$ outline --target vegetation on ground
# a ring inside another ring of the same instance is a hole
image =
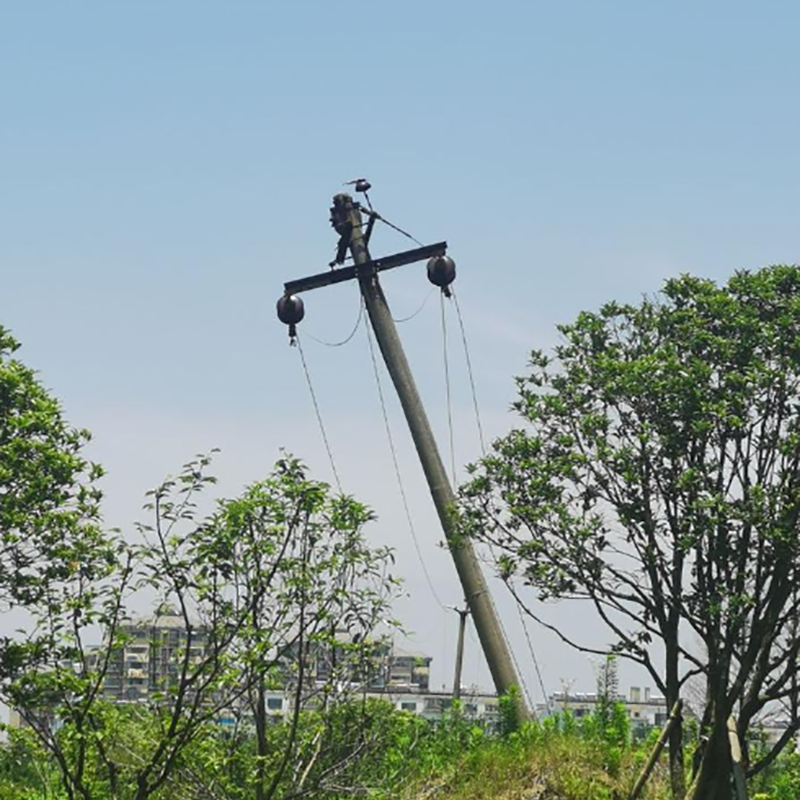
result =
[[[378,800],[573,800],[626,800],[659,732],[655,728],[642,738],[633,738],[624,706],[616,702],[606,717],[594,712],[579,719],[564,711],[523,725],[519,730],[489,732],[464,716],[458,705],[435,724],[378,700],[348,702],[327,713],[303,712],[297,731],[301,751],[313,751],[321,734],[327,738],[303,784],[282,782],[274,796],[278,800],[300,797],[336,800],[363,796]],[[219,726],[207,725],[183,753],[168,781],[152,795],[159,800],[248,800],[253,797],[253,777],[260,771],[271,777],[277,774],[291,723],[275,721],[268,729],[270,758],[260,759],[253,727],[230,734]],[[67,800],[58,766],[30,729],[15,729],[0,753],[0,796],[6,800]],[[147,759],[147,740],[158,722],[135,708],[109,706],[108,748],[118,749],[133,766]],[[800,754],[782,754],[750,787],[756,800],[796,800],[800,786]],[[135,785],[122,785],[112,794],[99,762],[88,767],[87,787],[98,800],[126,800],[135,796]],[[666,800],[670,795],[668,763],[663,758],[647,785],[643,800]],[[67,743],[75,731],[62,730],[59,734]],[[696,742],[686,741],[690,751]]]
[[[70,800],[116,799],[147,800],[164,792],[195,748],[213,741],[222,715],[246,720],[252,731],[244,747],[253,750],[252,771],[242,776],[240,795],[262,800],[307,789],[330,737],[318,730],[313,745],[305,746],[300,735],[300,709],[310,701],[332,721],[372,662],[380,626],[393,625],[389,607],[399,582],[391,575],[392,552],[368,545],[363,529],[374,519],[372,512],[353,497],[334,495],[327,484],[310,479],[302,462],[285,454],[264,479],[245,488],[238,498],[218,500],[211,514],[201,515],[198,504],[215,479],[208,472],[210,456],[199,456],[148,494],[148,520],[127,536],[102,527],[98,480],[103,472],[81,455],[89,434],[69,427],[58,402],[45,391],[34,372],[14,357],[19,344],[0,327],[0,601],[26,615],[26,624],[14,634],[0,638],[0,699],[21,717],[28,746],[39,748],[30,769],[52,768],[59,774],[60,795]],[[125,657],[131,608],[143,602],[174,610],[180,621],[183,642],[154,686],[151,675],[136,677],[148,690],[117,705],[107,703],[114,666]],[[265,695],[276,686],[287,687],[295,701],[287,724],[271,731]],[[323,686],[314,684],[307,675],[307,665],[318,652],[336,653]]]
[[[433,797],[469,800],[525,798],[551,798],[561,800],[611,800],[629,790],[653,740],[632,741],[624,706],[617,704],[606,722],[597,714],[578,720],[566,712],[525,724],[518,730],[492,733],[465,717],[458,705],[436,724],[377,700],[352,701],[327,713],[304,712],[296,732],[301,753],[313,750],[321,732],[327,738],[302,785],[297,780],[283,782],[273,797],[283,800],[294,797],[342,799],[360,795],[378,800]],[[252,726],[230,735],[219,726],[208,725],[184,751],[169,780],[152,795],[160,800],[244,800],[253,797],[253,778],[261,771],[273,777],[279,769],[286,739],[291,735],[291,723],[285,720],[268,726],[269,757],[262,759],[258,752],[255,732]],[[9,800],[61,800],[66,797],[57,765],[30,730],[12,730],[9,745],[0,751],[0,796]],[[147,739],[159,722],[134,709],[111,705],[105,746],[119,751],[132,766],[148,759]],[[136,786],[119,784],[113,794],[97,757],[88,767],[85,782],[93,798],[126,800],[135,796]],[[648,798],[666,798],[663,767],[650,784]],[[75,732],[66,727],[59,732],[67,750]]]

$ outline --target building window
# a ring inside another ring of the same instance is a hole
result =
[[[401,702],[401,710],[410,711],[416,711],[417,707],[416,702]]]
[[[279,697],[271,697],[267,699],[267,708],[270,710],[282,710],[283,706],[283,699]]]

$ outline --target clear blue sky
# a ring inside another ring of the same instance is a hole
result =
[[[325,269],[336,239],[327,222],[330,197],[349,178],[369,176],[377,209],[425,242],[446,238],[459,267],[458,290],[467,319],[487,429],[498,435],[511,425],[512,376],[523,370],[528,349],[552,344],[555,324],[611,298],[634,300],[679,271],[723,279],[735,269],[798,260],[800,204],[799,5],[792,2],[569,2],[304,2],[230,2],[195,0],[73,3],[0,0],[0,319],[24,342],[23,356],[62,400],[72,421],[95,430],[93,454],[107,466],[108,522],[128,526],[137,513],[142,492],[197,451],[220,445],[219,473],[227,493],[264,474],[283,445],[303,456],[323,480],[330,476],[297,357],[273,311],[284,280]],[[434,682],[450,682],[455,621],[434,606],[406,532],[383,433],[363,330],[349,346],[332,351],[306,342],[307,354],[345,486],[375,507],[382,519],[371,535],[396,546],[410,596],[398,606],[419,647],[434,655]],[[402,330],[443,447],[446,442],[438,300]],[[425,556],[447,603],[461,600],[448,556],[434,545],[440,537],[396,404],[390,406]],[[334,340],[347,333],[359,307],[354,286],[309,294],[303,330]],[[454,398],[459,464],[478,455],[462,361],[453,346]],[[550,691],[566,676],[591,689],[591,669],[535,631]],[[429,289],[419,266],[386,277],[385,286],[398,316],[411,312]],[[385,228],[376,234],[375,253],[406,249],[408,241]],[[487,682],[472,640],[466,678]],[[519,658],[528,661],[518,625],[509,625]],[[586,635],[603,637],[583,620]]]

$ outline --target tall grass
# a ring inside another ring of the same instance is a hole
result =
[[[604,724],[593,715],[579,721],[567,713],[555,715],[538,722],[526,723],[521,730],[501,736],[474,733],[471,743],[459,752],[438,747],[450,756],[437,759],[423,759],[416,775],[404,788],[403,798],[435,797],[439,800],[583,800],[614,800],[627,796],[652,746],[654,736],[639,742],[632,741],[626,718],[616,709],[611,721]],[[666,765],[659,765],[651,779],[644,797],[650,800],[667,800],[669,795]],[[460,724],[456,714],[442,724],[436,736],[447,739]]]

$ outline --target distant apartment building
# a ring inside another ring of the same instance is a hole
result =
[[[309,686],[324,684],[332,680],[364,689],[379,690],[388,687],[411,691],[425,691],[429,690],[431,657],[424,653],[407,651],[397,647],[388,639],[376,640],[368,650],[355,657],[352,652],[348,654],[349,634],[343,633],[337,636],[337,644],[310,642],[304,648],[305,679]],[[298,652],[296,647],[289,650],[285,672],[286,683],[292,682],[292,665],[297,663]]]
[[[152,698],[154,694],[164,692],[177,681],[180,673],[182,660],[187,652],[191,661],[197,663],[204,655],[207,641],[205,629],[199,625],[187,631],[183,618],[170,609],[165,608],[148,617],[129,621],[120,628],[119,634],[122,645],[111,652],[103,690],[106,698],[119,702],[142,702]]]
[[[452,709],[453,705],[452,693],[444,691],[432,691],[400,690],[389,686],[379,690],[371,690],[366,693],[368,697],[387,701],[398,710],[410,712],[434,722]],[[499,711],[498,698],[496,694],[481,691],[475,687],[468,689],[462,689],[460,704],[461,710],[465,717],[482,723],[491,729],[499,723]]]
[[[206,653],[207,633],[202,625],[195,624],[189,634],[182,616],[165,607],[150,616],[129,621],[119,629],[121,645],[112,651],[104,684],[104,693],[107,698],[120,702],[135,702],[147,700],[155,693],[163,692],[179,677],[182,659],[189,648],[189,659],[196,663]],[[430,670],[432,658],[424,653],[405,651],[387,642],[377,642],[373,658],[365,664],[349,662],[343,647],[314,644],[306,649],[306,680],[311,684],[321,684],[334,677],[379,692],[385,689],[401,692],[428,692],[430,684]],[[280,711],[277,692],[273,702],[275,709]],[[289,652],[289,662],[297,657],[296,652]],[[290,683],[291,673],[287,666],[286,681]]]
[[[631,687],[628,696],[619,695],[616,699],[624,705],[634,734],[643,733],[652,727],[661,727],[665,724],[669,714],[664,696],[652,695],[649,687]],[[556,692],[550,696],[549,711],[570,711],[577,719],[594,712],[599,701],[598,693]]]
[[[379,689],[425,692],[429,691],[430,683],[430,669],[433,658],[421,652],[408,651],[392,646],[387,646],[386,652],[377,661],[377,667],[373,676],[368,684],[370,688]]]

